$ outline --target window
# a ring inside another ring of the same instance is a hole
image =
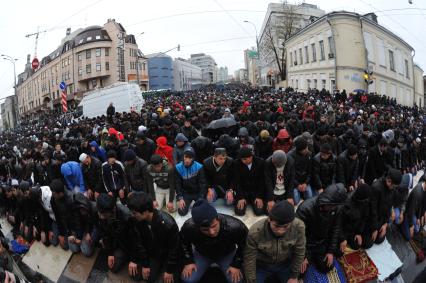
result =
[[[105,48],[105,56],[109,56],[109,48]]]
[[[336,88],[335,80],[331,80],[331,90],[335,90]]]
[[[305,46],[305,59],[306,63],[309,63],[309,59],[308,46]]]
[[[97,73],[99,71],[101,71],[101,65],[102,64],[98,63],[96,65],[96,69]]]
[[[77,54],[78,60],[79,61],[83,60],[82,59],[81,52]]]
[[[405,59],[404,61],[405,63],[405,72],[406,78],[410,78],[409,73],[409,69],[408,60]]]
[[[88,38],[87,36],[87,41],[91,41],[92,39],[92,37],[90,35]]]
[[[295,49],[294,54],[294,61],[295,59],[294,64],[297,65],[297,52]]]
[[[144,70],[145,72],[146,68],[146,64],[145,61],[142,65],[142,70]]]
[[[299,48],[299,57],[300,63],[302,66],[303,63],[303,59],[302,50],[303,49]]]
[[[326,85],[326,80],[323,79],[322,82],[322,89],[325,89]]]
[[[95,40],[100,40],[101,38],[100,34],[99,36],[98,34],[95,38],[97,39]]]
[[[86,59],[92,58],[91,57],[91,50],[89,49],[90,50],[86,50]]]
[[[86,67],[86,73],[89,74],[91,73],[91,64],[87,64]]]
[[[307,88],[310,89],[311,87],[311,80],[309,79],[307,79]]]
[[[105,65],[105,69],[108,70],[109,70],[109,62],[106,62]]]
[[[96,47],[95,52],[96,57],[100,57],[101,55],[101,48],[97,48]]]
[[[293,59],[293,54],[291,51],[289,55],[290,55],[290,65],[293,66],[293,62],[294,64]]]
[[[393,71],[395,71],[394,58],[394,52],[390,50],[389,51],[389,55],[390,69]]]
[[[314,79],[314,86],[313,86],[316,90],[318,86],[317,83],[317,79]]]
[[[319,40],[320,49],[320,53],[321,57],[320,59],[321,61],[325,60],[324,45],[324,43],[322,39],[320,42]]]
[[[328,41],[330,50],[330,54],[333,54],[333,58],[334,57],[335,51],[335,49],[333,37],[329,36],[331,37],[328,37]],[[329,57],[331,57],[330,55]]]
[[[79,68],[78,71],[78,75],[81,76],[82,76],[82,71],[83,73],[82,68]]]
[[[314,42],[312,45],[311,43],[312,55],[312,62],[316,62],[316,47]]]
[[[83,43],[83,39],[80,39],[79,44]]]

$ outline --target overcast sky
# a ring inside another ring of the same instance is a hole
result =
[[[146,54],[165,51],[180,44],[182,50],[168,53],[173,57],[189,58],[190,54],[203,52],[212,55],[219,66],[228,66],[229,73],[233,74],[234,70],[244,67],[243,50],[255,45],[255,31],[253,26],[242,21],[247,20],[253,22],[259,32],[264,19],[267,6],[271,1],[261,0],[141,0],[74,0],[65,2],[52,0],[34,1],[15,0],[2,3],[0,22],[0,54],[6,54],[18,59],[16,66],[17,75],[23,71],[27,53],[34,56],[35,37],[26,38],[25,34],[37,32],[37,27],[48,32],[40,34],[37,53],[39,60],[54,50],[64,36],[67,26],[74,30],[91,25],[103,25],[110,17],[121,23],[129,34],[135,34],[140,49]],[[422,68],[426,68],[426,38],[423,33],[426,22],[426,0],[414,0],[411,6],[407,0],[390,1],[386,0],[354,0],[350,1],[332,0],[311,0],[305,2],[317,5],[327,12],[338,10],[346,10],[362,13],[377,12],[379,23],[390,29],[414,47],[416,51],[415,60]],[[0,60],[0,99],[13,94],[13,65],[5,60]],[[292,4],[301,2],[287,1]]]

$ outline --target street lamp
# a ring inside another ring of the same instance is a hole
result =
[[[16,75],[16,69],[15,62],[19,59],[16,59],[8,55],[2,54],[1,55],[1,56],[3,59],[8,61],[12,63],[13,64],[14,74],[14,97],[13,104],[15,104],[13,108],[15,108],[12,110],[15,110],[13,114],[16,122],[17,121],[18,123],[18,119],[19,115],[16,115],[17,106],[15,102],[17,101],[17,97],[16,94],[17,90]]]

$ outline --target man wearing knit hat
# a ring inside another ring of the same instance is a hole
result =
[[[195,153],[192,147],[188,147],[184,152],[184,160],[176,165],[175,176],[175,181],[176,197],[178,205],[178,213],[183,216],[188,213],[189,207],[192,201],[197,201],[198,199],[205,198],[207,193],[207,188],[203,166],[195,160]]]
[[[229,283],[238,283],[243,282],[243,276],[241,271],[243,259],[243,250],[245,246],[247,234],[247,229],[244,223],[235,217],[223,214],[218,214],[215,208],[209,204],[207,200],[199,200],[193,205],[192,212],[192,218],[188,219],[181,228],[180,235],[183,254],[184,267],[181,278],[183,282],[188,283],[200,282],[202,276],[212,264],[216,263],[219,267]]]
[[[294,161],[291,159],[287,159],[287,156],[285,152],[281,150],[276,150],[265,162],[265,177],[266,193],[267,209],[269,212],[277,201],[286,200],[294,206],[293,196],[294,170]]]
[[[311,173],[312,164],[311,153],[308,148],[308,143],[306,139],[302,137],[298,137],[294,142],[295,147],[288,154],[288,156],[293,159],[294,163],[295,170],[294,187],[293,194],[294,192],[294,204],[297,205],[302,197],[306,200],[312,197],[313,195],[312,189],[310,185]]]
[[[244,253],[244,269],[247,283],[265,282],[266,278],[272,276],[278,277],[280,282],[297,283],[298,277],[305,254],[305,246],[306,242],[305,233],[305,226],[302,220],[295,218],[294,207],[287,201],[279,201],[270,209],[268,218],[260,220],[251,227],[247,239],[247,244]],[[277,240],[280,244],[276,245]]]

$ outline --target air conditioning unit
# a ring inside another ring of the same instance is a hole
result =
[[[294,65],[296,66],[297,65],[297,61],[294,61]]]
[[[329,53],[328,56],[329,60],[330,59],[334,58],[334,53]]]

